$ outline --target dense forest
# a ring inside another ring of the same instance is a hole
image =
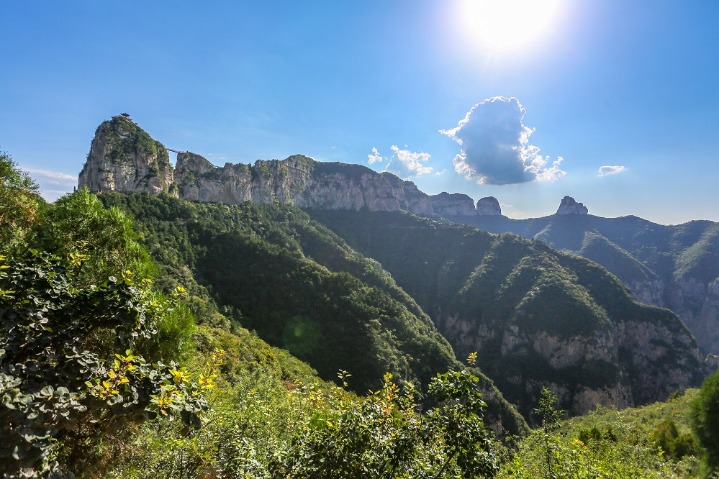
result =
[[[384,229],[363,229],[360,216],[348,218],[341,234],[339,218],[332,222],[285,205],[210,205],[151,195],[92,194],[83,188],[48,205],[40,197],[36,186],[5,153],[0,158],[0,468],[3,477],[203,477],[303,478],[606,477],[708,477],[719,465],[719,375],[710,376],[702,388],[676,392],[664,402],[623,410],[600,409],[568,420],[557,397],[546,388],[524,397],[501,385],[503,363],[441,334],[437,307],[460,313],[477,309],[510,322],[528,318],[500,314],[502,305],[470,294],[482,281],[508,284],[501,292],[535,314],[556,314],[557,322],[545,326],[603,330],[619,323],[613,308],[626,308],[652,322],[674,322],[660,310],[639,306],[613,277],[605,278],[599,266],[511,236],[497,236],[406,215],[394,219],[416,233],[482,244],[497,262],[485,261],[483,271],[461,254],[438,278],[429,264],[416,264],[410,257],[384,258],[398,244],[361,236],[389,234]],[[564,304],[545,304],[558,283],[575,282]],[[567,324],[566,306],[588,308],[575,314],[587,321]],[[536,304],[525,297],[534,285],[539,291]],[[521,416],[505,396],[520,405]]]
[[[719,353],[719,310],[716,299],[719,274],[719,224],[711,221],[698,220],[676,225],[660,225],[635,216],[612,218],[572,214],[520,220],[499,216],[453,216],[452,221],[472,225],[493,233],[511,233],[543,241],[554,248],[575,253],[597,262],[621,279],[643,302],[669,308],[681,317],[695,336],[704,353]]]

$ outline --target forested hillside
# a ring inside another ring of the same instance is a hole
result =
[[[347,383],[351,389],[361,394],[381,388],[385,372],[391,372],[398,381],[410,381],[423,390],[435,374],[459,366],[452,348],[413,299],[404,292],[377,262],[369,260],[348,247],[344,241],[297,208],[282,204],[262,205],[248,203],[237,205],[194,203],[166,196],[103,194],[99,196],[106,205],[120,207],[134,217],[151,253],[163,267],[176,272],[165,276],[196,274],[199,283],[208,288],[212,299],[238,323],[252,330],[271,344],[286,349],[315,368],[324,379],[332,380],[340,369],[352,374]],[[524,429],[524,421],[486,378],[483,385],[494,427],[516,433]]]
[[[220,311],[186,266],[175,270],[177,262],[155,263],[139,240],[130,217],[117,208],[105,208],[96,196],[82,189],[49,206],[37,195],[35,186],[6,155],[0,156],[1,234],[8,239],[0,247],[0,472],[5,477],[112,477],[389,477],[412,472],[417,477],[447,477],[459,474],[492,476],[498,471],[497,443],[482,421],[487,407],[480,392],[492,386],[450,355],[451,369],[429,378],[423,388],[385,373],[376,390],[361,398],[345,391],[353,377],[348,371],[335,371],[339,386],[320,380],[311,368],[285,351],[271,347],[239,325],[232,306]],[[517,433],[527,430],[523,421],[497,393],[484,396],[496,406],[490,424],[501,429],[498,416]],[[168,258],[178,253],[167,248]]]
[[[509,232],[543,241],[554,248],[574,252],[599,263],[623,281],[642,302],[671,309],[682,318],[697,339],[700,349],[705,353],[719,354],[719,224],[709,221],[694,221],[678,225],[661,225],[633,216],[614,218],[605,218],[589,215],[550,215],[542,218],[516,220],[501,216],[452,216],[451,221],[472,225],[493,233]]]
[[[543,386],[550,385],[559,395],[563,407],[574,414],[585,412],[602,403],[621,407],[642,404],[664,398],[675,391],[699,383],[704,376],[702,360],[693,338],[681,321],[670,311],[638,304],[618,280],[597,264],[577,256],[560,253],[537,241],[529,241],[513,235],[492,235],[472,227],[430,220],[403,213],[317,211],[310,212],[314,218],[330,227],[360,252],[377,260],[432,318],[440,330],[460,354],[475,350],[479,352],[478,363],[495,381],[508,399],[518,405],[524,414],[529,414]]]
[[[467,367],[457,360],[422,309],[379,264],[359,254],[338,237],[296,208],[280,205],[231,207],[189,203],[165,197],[102,195],[104,203],[83,189],[48,205],[37,195],[35,186],[4,154],[0,159],[0,327],[0,470],[4,477],[106,477],[139,478],[175,477],[332,478],[566,477],[589,473],[596,477],[699,477],[716,467],[717,375],[700,390],[650,410],[658,412],[593,413],[580,428],[562,422],[551,395],[543,390],[532,416],[541,426],[525,439],[507,436],[507,432],[527,433],[524,422],[472,365],[479,356],[470,353]],[[315,356],[326,331],[334,333],[348,327],[371,352],[359,351],[330,336],[329,341],[365,367],[379,351],[371,370],[397,368],[377,381],[365,371],[331,370]],[[245,324],[322,366],[335,382],[324,382],[307,364],[267,343],[241,325]],[[330,301],[351,309],[355,318],[379,322],[362,329],[355,324],[326,325],[325,313],[351,323]],[[396,225],[431,231],[443,226],[402,215]],[[504,433],[502,442],[487,430],[487,425]],[[216,270],[228,265],[236,272],[219,275]],[[657,424],[656,415],[669,415],[670,420]],[[284,281],[277,294],[265,291]],[[414,359],[424,353],[427,367]],[[478,233],[466,229],[464,241]],[[347,391],[347,387],[363,392],[362,397]],[[252,293],[238,291],[237,281]],[[447,371],[427,371],[444,365]]]

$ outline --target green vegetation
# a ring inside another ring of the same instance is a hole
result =
[[[658,276],[646,266],[635,258],[627,251],[610,241],[606,238],[588,230],[585,234],[581,247],[577,252],[579,255],[597,262],[610,271],[624,282],[630,284],[655,281],[659,280]]]
[[[511,236],[492,237],[473,229],[436,224],[407,215],[397,215],[393,232],[365,229],[359,235],[390,234],[387,250],[397,255],[410,244],[446,254],[439,260],[426,253],[423,262],[400,256],[411,264],[392,263],[402,288],[378,262],[366,258],[304,212],[287,206],[193,204],[167,197],[101,195],[101,200],[82,189],[48,206],[36,195],[37,188],[5,155],[6,169],[0,193],[25,199],[19,203],[4,203],[0,235],[11,240],[0,244],[0,471],[6,477],[112,477],[120,478],[195,477],[309,478],[639,477],[699,477],[716,467],[717,382],[713,376],[701,389],[641,409],[621,411],[600,409],[584,417],[561,422],[555,399],[545,388],[537,411],[540,427],[528,436],[501,444],[492,432],[525,434],[526,423],[472,363],[491,353],[470,354],[469,366],[461,364],[422,308],[433,309],[430,300],[461,314],[508,314],[513,325],[567,335],[605,330],[629,303],[624,288],[594,264]],[[614,364],[589,361],[576,371],[551,371],[533,357],[540,378],[572,373],[599,384],[614,380]],[[648,321],[672,321],[640,307],[631,312]],[[527,291],[560,305],[547,313]],[[528,321],[524,315],[555,314],[557,322]],[[382,217],[359,213],[346,221],[378,220]],[[457,245],[450,253],[438,245]],[[272,347],[262,337],[286,349]],[[530,368],[520,359],[517,368]],[[439,266],[439,276],[428,273]]]
[[[110,128],[115,134],[105,136],[108,142],[109,151],[108,155],[111,160],[118,163],[126,162],[132,157],[138,154],[141,154],[148,158],[156,158],[159,165],[165,168],[169,165],[169,155],[164,145],[154,139],[127,116],[123,115],[113,117],[110,121],[102,123],[99,128]]]
[[[210,383],[211,374],[195,377],[185,374],[175,362],[150,364],[142,357],[131,352],[162,328],[163,316],[170,315],[176,305],[147,291],[146,284],[134,284],[127,274],[121,281],[111,276],[103,285],[87,288],[79,287],[75,280],[83,263],[73,259],[69,265],[47,255],[31,255],[0,265],[0,290],[2,297],[0,344],[0,389],[3,401],[0,411],[0,434],[3,438],[0,454],[0,474],[11,474],[15,471],[51,472],[59,470],[59,464],[54,460],[56,440],[64,440],[66,445],[89,433],[96,434],[103,428],[116,427],[160,414],[168,417],[179,416],[186,425],[200,426],[200,413],[207,409],[207,404],[201,393]],[[115,339],[110,349],[102,344],[110,332]],[[171,349],[174,345],[169,342],[163,346]]]
[[[378,391],[362,399],[318,379],[310,368],[285,352],[271,347],[236,323],[244,314],[228,305],[220,312],[186,266],[187,288],[177,285],[170,268],[154,267],[126,215],[116,208],[99,208],[96,197],[80,190],[49,206],[43,216],[27,221],[33,240],[16,246],[1,264],[0,384],[2,432],[2,473],[7,477],[42,475],[63,478],[66,471],[105,477],[205,477],[209,475],[240,477],[335,477],[337,451],[325,447],[322,436],[353,446],[341,456],[361,469],[345,469],[351,477],[406,477],[410,470],[421,477],[491,477],[496,471],[495,443],[483,425],[485,405],[479,390],[490,385],[450,356],[448,373],[431,375],[423,398],[418,384],[385,376]],[[389,281],[384,272],[357,257],[340,260],[363,268],[364,274],[378,281]],[[396,285],[392,293],[374,292],[385,302],[409,305],[421,312]],[[356,288],[360,281],[344,271],[334,281]],[[379,305],[379,311],[409,315],[405,306]],[[327,274],[328,269],[308,263],[299,263],[315,274]],[[345,387],[354,377],[343,371],[338,381]],[[366,433],[373,441],[356,441],[356,432]],[[293,317],[293,329],[302,331],[305,323]],[[191,251],[180,249],[167,253],[176,258]],[[104,274],[116,267],[120,273],[102,280]],[[421,398],[428,405],[423,413],[417,401]],[[515,416],[516,430],[521,430],[523,421]],[[421,329],[433,331],[426,318]],[[33,247],[48,249],[50,253],[37,253]],[[182,421],[160,421],[176,415]],[[203,253],[194,258],[201,264]]]
[[[40,198],[38,187],[26,173],[18,169],[16,164],[8,154],[0,151],[0,252],[9,251],[15,246],[22,245],[31,227],[35,222],[45,202]]]
[[[583,388],[608,389],[629,386],[637,405],[668,396],[674,390],[648,387],[642,377],[660,377],[683,362],[698,386],[702,377],[702,366],[687,346],[675,343],[675,337],[659,338],[667,352],[661,364],[637,363],[632,354],[643,346],[629,335],[617,354],[607,351],[606,358],[583,359],[561,366],[551,365],[546,354],[537,350],[534,341],[558,349],[562,342],[573,342],[579,349],[593,343],[599,348],[619,325],[630,321],[634,324],[645,323],[671,331],[691,342],[691,338],[678,318],[667,311],[638,304],[617,278],[595,263],[574,255],[560,253],[537,241],[529,241],[510,234],[492,235],[472,227],[423,218],[400,212],[311,211],[312,217],[326,225],[358,251],[379,261],[398,283],[431,317],[459,355],[478,349],[478,364],[504,394],[528,418],[544,384],[554,384],[567,390],[562,406],[573,412],[572,395]]]
[[[216,301],[221,310],[271,344],[284,348],[311,365],[325,380],[334,380],[338,369],[350,371],[349,389],[362,394],[382,387],[384,374],[390,371],[398,382],[413,382],[424,392],[436,373],[459,367],[452,348],[435,328],[430,319],[410,296],[397,286],[392,277],[376,262],[367,259],[353,250],[337,236],[297,208],[285,205],[227,205],[192,203],[164,196],[106,194],[100,196],[107,206],[118,206],[135,217],[151,253],[168,272],[165,277],[196,275],[199,283],[187,283],[191,293]],[[482,381],[489,400],[488,420],[515,434],[525,429],[524,422],[506,402],[487,378]]]
[[[709,470],[713,472],[719,471],[719,371],[705,381],[696,399],[692,405],[692,425],[698,439],[706,454],[706,460]]]
[[[719,318],[709,316],[712,307],[706,308],[711,285],[719,276],[719,224],[709,221],[692,221],[684,224],[671,226],[660,225],[632,216],[617,218],[604,218],[587,215],[553,215],[543,218],[515,220],[504,217],[477,216],[451,218],[460,223],[470,224],[492,233],[515,233],[527,238],[538,239],[557,249],[574,252],[599,263],[632,288],[643,300],[668,307],[681,313],[696,337],[700,347],[706,353],[716,353],[719,346],[719,336],[710,334]]]
[[[676,396],[666,402],[654,404],[640,408],[618,411],[601,407],[585,416],[559,422],[554,402],[556,398],[550,392],[543,394],[538,411],[543,420],[542,425],[519,444],[518,451],[512,459],[503,465],[498,478],[596,478],[613,479],[636,478],[682,478],[703,477],[700,455],[689,422],[690,405],[697,395],[697,390],[689,390],[684,394]]]

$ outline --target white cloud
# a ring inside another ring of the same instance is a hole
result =
[[[616,165],[606,165],[600,167],[598,171],[598,177],[602,177],[616,174],[621,173],[627,170],[626,166]]]
[[[549,160],[548,156],[543,158],[541,155],[539,155],[533,159],[529,170],[536,174],[536,181],[544,181],[553,182],[566,175],[566,171],[560,169],[560,165],[564,161],[564,157],[559,157],[554,161],[552,163],[550,167],[545,167]]]
[[[375,163],[382,162],[384,161],[384,157],[382,157],[376,147],[372,147],[372,153],[368,155],[368,162],[370,165]]]
[[[425,165],[429,162],[431,155],[423,152],[414,152],[404,149],[400,149],[397,145],[393,145],[390,149],[394,152],[384,170],[395,174],[401,178],[405,179],[432,173],[433,168]]]
[[[439,132],[453,139],[461,146],[460,153],[456,155],[453,161],[455,171],[469,179],[481,184],[510,184],[534,181],[554,181],[567,174],[559,168],[564,158],[559,157],[548,166],[550,159],[541,155],[538,147],[529,144],[529,139],[535,130],[526,126],[522,122],[525,110],[516,98],[494,97],[475,104],[455,128]]]
[[[65,173],[47,170],[23,167],[19,167],[29,174],[33,178],[40,188],[41,195],[48,201],[52,202],[64,194],[72,192],[78,182],[78,176]]]
[[[70,185],[74,186],[77,182],[77,176],[65,173],[47,170],[22,167],[21,168],[31,175],[37,182],[41,181],[64,185]]]

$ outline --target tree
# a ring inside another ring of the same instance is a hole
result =
[[[719,470],[719,370],[715,374],[706,379],[702,386],[696,399],[692,404],[692,427],[700,443],[706,454],[706,462],[711,471]]]
[[[150,364],[131,351],[139,340],[155,335],[158,317],[172,309],[172,305],[153,295],[147,282],[136,284],[128,277],[120,278],[110,277],[102,285],[86,287],[73,282],[81,273],[82,265],[79,261],[68,263],[47,254],[33,253],[13,261],[0,256],[0,416],[0,473],[7,477],[18,477],[39,474],[59,474],[60,466],[54,458],[58,442],[80,428],[97,433],[108,427],[121,427],[125,424],[157,416],[179,416],[187,425],[200,426],[200,414],[208,407],[201,391],[212,387],[212,374],[192,378],[174,362]],[[115,338],[114,352],[92,347],[91,336],[101,330],[111,330]]]
[[[29,229],[34,223],[44,202],[39,195],[39,189],[37,185],[28,174],[20,170],[10,156],[4,152],[0,152],[0,253],[9,251],[13,247],[22,242]]]
[[[428,399],[436,405],[425,413],[418,412],[414,397],[417,392],[410,384],[402,391],[389,373],[385,375],[383,388],[363,399],[343,402],[337,414],[317,415],[306,430],[300,432],[288,452],[272,465],[277,477],[314,478],[350,478],[354,479],[414,477],[421,479],[467,478],[492,478],[498,471],[498,463],[491,436],[484,427],[483,414],[486,407],[479,390],[479,378],[464,368],[437,375],[430,382]],[[476,354],[469,357],[473,362]]]
[[[428,427],[439,437],[444,459],[439,470],[433,478],[453,477],[470,478],[490,478],[495,476],[499,468],[497,457],[494,453],[492,440],[484,425],[483,414],[487,406],[483,400],[479,387],[479,378],[466,369],[436,375],[430,383],[429,392],[439,402],[439,406],[430,411],[427,415],[429,422]],[[476,353],[471,353],[469,363],[474,364]]]
[[[100,283],[113,273],[129,270],[139,277],[152,277],[155,268],[146,250],[137,240],[139,236],[134,229],[132,219],[117,207],[105,208],[97,196],[84,187],[57,200],[47,211],[42,222],[35,227],[37,233],[32,245],[39,249],[52,252],[60,256],[80,255],[86,267],[82,271],[82,281],[87,284]]]
[[[556,439],[553,434],[559,427],[564,412],[556,408],[557,398],[548,387],[544,387],[541,392],[538,406],[534,411],[541,420],[541,435],[544,448],[545,462],[545,477],[552,479],[559,477],[558,467],[558,444]]]

